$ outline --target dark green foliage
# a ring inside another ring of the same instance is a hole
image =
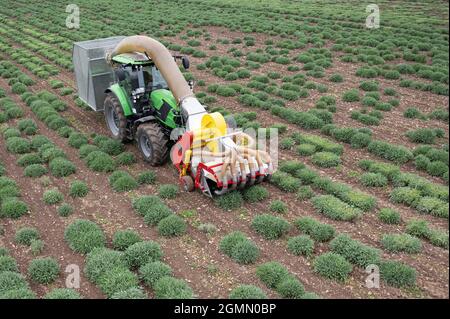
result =
[[[353,239],[349,236],[345,234],[340,234],[330,242],[330,247],[332,251],[343,256],[345,258],[350,262],[360,267],[364,268],[371,264],[377,264],[380,259],[381,253],[379,250]]]
[[[70,204],[66,203],[63,203],[62,205],[57,208],[57,212],[59,216],[63,217],[67,217],[73,213],[73,208]]]
[[[111,269],[119,268],[123,269],[127,269],[127,265],[123,257],[123,253],[109,249],[105,248],[94,248],[91,252],[87,254],[84,272],[87,278],[93,283],[98,284],[101,277],[105,272]]]
[[[36,228],[28,227],[24,227],[17,230],[15,236],[15,242],[16,242],[23,245],[30,246],[32,241],[34,240],[38,240],[40,237],[38,230]]]
[[[342,256],[338,254],[331,252],[327,252],[317,257],[314,261],[314,271],[320,275],[326,278],[338,281],[345,281],[348,277],[348,276],[352,271],[352,267],[350,263]]]
[[[30,119],[20,119],[17,124],[17,128],[22,132],[23,132],[27,135],[34,135],[37,131],[38,128],[36,123],[34,120]]]
[[[385,260],[380,262],[380,278],[384,281],[389,285],[396,287],[408,287],[416,285],[416,271],[411,267],[401,262],[397,261],[389,261]]]
[[[215,202],[217,206],[224,210],[235,210],[239,208],[243,205],[243,200],[242,195],[238,192],[234,191],[236,192],[230,192],[224,195],[220,196],[215,199]]]
[[[358,209],[351,206],[337,198],[332,195],[320,195],[312,198],[312,202],[315,208],[318,212],[322,213],[328,217],[335,220],[347,221],[351,221],[357,218],[361,215],[361,211]]]
[[[269,193],[267,189],[261,186],[257,185],[247,189],[243,192],[243,196],[244,200],[250,203],[254,203],[259,202],[263,200],[269,196]]]
[[[145,293],[141,288],[133,287],[125,290],[119,291],[115,293],[111,296],[111,299],[122,299],[120,300],[127,299],[147,299],[147,295]]]
[[[309,156],[313,155],[316,151],[316,147],[314,145],[308,144],[301,144],[296,148],[296,152],[300,155],[305,156]]]
[[[101,151],[91,151],[85,158],[86,163],[89,168],[94,171],[99,172],[109,172],[113,171],[115,167],[115,163],[112,157],[106,153]]]
[[[281,264],[275,261],[272,261],[259,265],[256,270],[256,274],[261,281],[269,288],[275,288],[284,280],[290,276],[289,271]]]
[[[44,299],[56,299],[60,300],[65,299],[63,300],[74,299],[82,299],[81,295],[75,290],[74,289],[64,288],[56,288],[48,292],[44,297]]]
[[[219,245],[220,250],[225,254],[237,262],[241,264],[250,264],[255,262],[258,258],[260,254],[258,247],[241,232],[235,231],[223,237]]]
[[[176,198],[177,195],[179,190],[177,185],[171,184],[164,184],[159,186],[158,193],[159,196],[164,199],[171,199]]]
[[[52,159],[49,164],[50,171],[53,176],[59,177],[63,177],[68,176],[75,173],[76,172],[76,168],[74,164],[70,161],[64,158],[60,157],[55,157],[57,158]]]
[[[131,288],[136,288],[138,285],[138,279],[136,274],[127,269],[121,268],[113,268],[108,270],[99,278],[98,285],[104,294],[111,298],[115,294],[120,292],[125,291]]]
[[[137,232],[136,232],[132,230],[120,230],[115,232],[113,237],[112,242],[114,248],[120,251],[124,251],[125,250],[130,246],[138,242],[142,241],[142,239]]]
[[[431,144],[435,143],[436,133],[434,130],[426,128],[419,128],[421,129],[411,130],[406,133],[406,135],[410,141],[416,143]]]
[[[322,223],[311,217],[302,217],[297,219],[294,223],[297,228],[302,232],[308,235],[313,239],[317,241],[324,242],[328,241],[334,237],[336,232],[333,226],[328,224]]]
[[[314,250],[314,242],[309,235],[302,235],[300,236],[292,237],[288,240],[287,247],[288,251],[295,255],[299,255],[310,256],[313,254]]]
[[[31,150],[31,143],[27,139],[19,137],[14,136],[9,138],[8,138],[6,142],[6,147],[8,151],[12,153],[19,154],[29,153]]]
[[[405,204],[409,206],[414,206],[418,203],[422,196],[420,191],[419,190],[408,187],[396,187],[398,188],[394,188],[390,195],[390,198],[392,202],[397,203],[401,203]]]
[[[265,299],[268,297],[267,296],[260,288],[253,285],[240,285],[232,290],[230,293],[229,298],[232,299]]]
[[[6,271],[17,272],[18,270],[17,264],[14,258],[10,256],[1,256],[0,254],[0,273]]]
[[[387,186],[388,182],[387,178],[383,175],[379,173],[363,173],[365,174],[361,175],[359,179],[361,184],[367,187],[382,187]]]
[[[408,234],[384,234],[381,239],[381,243],[386,250],[390,252],[405,252],[411,254],[419,253],[422,249],[422,244],[419,239]]]
[[[376,81],[364,81],[360,84],[359,88],[365,91],[378,91],[379,89],[379,83]]]
[[[342,96],[342,100],[345,102],[356,102],[360,100],[360,98],[359,91],[355,89],[351,89],[353,90],[346,91]]]
[[[91,252],[95,248],[104,247],[105,243],[105,236],[103,232],[99,226],[93,222],[89,221],[90,220],[77,219],[68,226],[65,231],[64,237],[68,244],[70,248],[76,252],[84,254]]]
[[[304,294],[305,294],[305,290],[303,284],[297,279],[293,276],[288,276],[279,283],[276,287],[276,291],[280,294],[282,298],[291,299],[301,299]]]
[[[99,151],[99,149],[97,146],[90,144],[84,144],[86,145],[82,145],[79,149],[79,157],[82,158],[86,158],[90,153],[95,151]]]
[[[387,160],[392,161],[396,163],[401,164],[405,163],[413,159],[413,155],[410,150],[402,146],[390,144],[386,142],[382,141],[372,141],[368,146],[368,151]]]
[[[380,209],[378,216],[380,220],[384,223],[389,224],[399,224],[401,221],[401,217],[399,212],[395,210],[388,208],[384,208]]]
[[[89,189],[86,183],[82,181],[76,180],[72,182],[70,186],[69,193],[70,196],[75,198],[78,197],[84,197],[88,194],[89,190]]]
[[[22,201],[15,198],[7,198],[2,201],[0,208],[0,218],[18,218],[26,214],[29,210],[27,204]]]
[[[350,138],[350,143],[352,148],[363,148],[367,147],[370,143],[372,139],[370,135],[363,133],[357,133]]]
[[[285,219],[267,214],[262,214],[255,217],[252,222],[252,228],[266,239],[270,240],[279,238],[289,230],[290,226],[288,222]]]
[[[283,201],[279,200],[275,200],[271,202],[269,208],[270,211],[275,212],[280,214],[284,214],[288,211],[288,207],[287,206]]]
[[[134,244],[128,247],[125,251],[124,257],[128,267],[133,268],[138,268],[144,265],[149,262],[158,261],[162,258],[162,252],[160,247],[158,243],[151,241],[142,241]]]
[[[160,279],[155,283],[154,287],[155,297],[158,299],[192,299],[194,295],[192,290],[186,282],[182,280],[171,277],[165,276]]]
[[[22,155],[17,161],[17,164],[23,167],[25,167],[34,164],[40,164],[43,162],[39,154],[35,153],[30,153]]]
[[[151,171],[145,171],[141,173],[140,173],[137,178],[137,182],[140,184],[154,184],[156,181],[156,176],[155,172]]]
[[[168,216],[159,221],[158,226],[158,233],[163,236],[168,237],[174,237],[183,235],[186,231],[187,228],[186,223],[182,218],[177,215],[173,214],[172,214]]]
[[[411,119],[415,118],[419,118],[421,116],[421,112],[416,108],[414,107],[410,107],[406,109],[403,114],[405,118],[411,118]]]
[[[34,178],[39,177],[47,173],[48,171],[48,169],[44,166],[41,164],[31,164],[24,169],[24,175],[28,177],[32,177]]]
[[[160,261],[155,261],[147,263],[139,268],[139,275],[140,277],[148,287],[153,288],[157,281],[162,278],[168,276],[172,276],[172,268],[166,264]]]
[[[73,147],[78,149],[83,145],[87,144],[88,143],[88,139],[84,134],[75,132],[69,135],[68,144]]]
[[[128,172],[124,171],[116,171],[110,175],[109,180],[111,187],[117,192],[124,192],[132,190],[138,187],[138,183],[137,182]]]
[[[333,153],[329,152],[318,152],[313,155],[311,159],[312,159],[312,163],[318,166],[327,168],[332,167],[338,166],[341,162],[341,160],[339,156]]]
[[[51,189],[44,192],[43,196],[43,200],[45,204],[50,205],[52,205],[60,203],[64,198],[64,196],[59,190],[55,189]]]
[[[133,153],[129,152],[123,152],[117,156],[116,159],[116,164],[120,166],[130,165],[134,163],[136,163],[136,159]]]
[[[48,284],[54,282],[59,275],[60,271],[60,267],[57,261],[53,258],[49,257],[44,257],[46,258],[41,258],[35,259],[31,261],[28,267],[28,276],[35,282],[41,284]]]

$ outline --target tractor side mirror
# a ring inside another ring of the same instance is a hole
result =
[[[190,65],[190,61],[189,61],[188,57],[184,56],[180,59],[182,60],[182,64],[185,70],[186,68],[186,70],[189,69]]]

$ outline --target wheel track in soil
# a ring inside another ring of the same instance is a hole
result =
[[[77,113],[80,114],[84,114],[85,116],[84,111],[80,110],[75,107],[75,110],[77,110],[76,114]],[[98,126],[98,120],[96,120],[97,124],[97,128]],[[74,109],[74,108],[69,108],[72,110]],[[94,122],[96,121],[91,121],[90,119],[90,122]],[[46,86],[45,89],[48,89]],[[329,220],[326,221],[329,223]]]

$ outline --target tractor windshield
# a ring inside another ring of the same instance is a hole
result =
[[[154,66],[152,66],[151,71],[152,71],[153,85],[153,89],[164,89],[168,88],[168,86],[164,78],[158,69]]]

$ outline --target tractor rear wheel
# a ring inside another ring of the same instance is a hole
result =
[[[106,123],[110,131],[113,138],[122,142],[129,141],[127,134],[127,120],[125,116],[121,105],[119,101],[116,96],[112,93],[107,93],[104,103],[104,112]]]
[[[139,125],[136,136],[139,149],[145,161],[149,163],[153,166],[157,166],[163,164],[167,160],[168,154],[168,138],[163,132],[160,126],[156,123],[151,122]]]

